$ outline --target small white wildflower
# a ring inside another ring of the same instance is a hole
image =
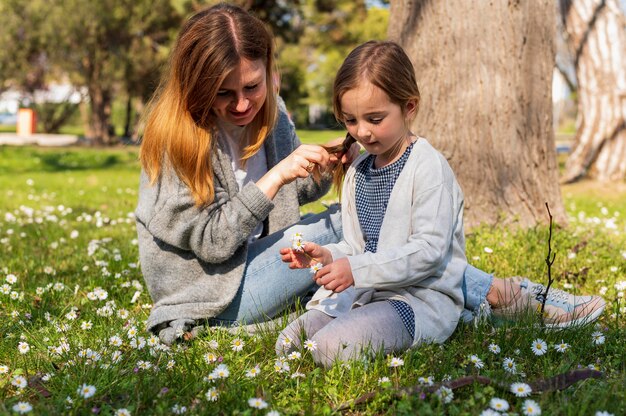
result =
[[[506,400],[493,397],[490,401],[490,406],[491,408],[500,412],[504,412],[508,411],[509,407],[509,403]]]
[[[384,376],[378,379],[378,384],[383,384],[390,383],[390,381],[389,377]]]
[[[520,397],[526,397],[530,395],[532,391],[531,387],[527,384],[525,383],[518,382],[516,383],[511,384],[510,389],[510,390],[515,396]]]
[[[389,366],[390,367],[399,367],[404,365],[404,360],[398,357],[393,357],[390,359]]]
[[[498,354],[501,352],[501,348],[496,344],[492,343],[493,344],[490,344],[488,348],[492,353],[497,355]]]
[[[204,359],[207,364],[210,364],[215,362],[218,360],[218,356],[214,353],[213,352],[209,352],[204,354]]]
[[[242,351],[245,345],[244,341],[238,338],[236,339],[234,339],[231,344],[231,349],[236,352]]]
[[[484,367],[484,363],[483,362],[478,356],[474,355],[470,355],[468,358],[471,363],[478,369],[480,369]]]
[[[485,252],[489,254],[493,253],[493,249],[489,247],[484,247],[484,252]]]
[[[82,321],[81,324],[81,329],[84,330],[88,330],[92,329],[93,325],[94,324],[90,321]]]
[[[591,334],[593,342],[596,345],[601,345],[605,343],[605,337],[603,333],[599,331],[596,331]]]
[[[213,402],[218,400],[219,394],[216,388],[214,387],[213,387],[209,389],[205,394],[206,399]]]
[[[317,348],[317,342],[313,340],[307,339],[304,343],[304,348],[310,351],[315,351]]]
[[[449,403],[453,400],[454,396],[453,391],[449,388],[445,386],[441,386],[435,393],[440,399],[443,403]]]
[[[77,389],[77,394],[82,397],[87,399],[95,395],[96,391],[96,390],[95,386],[84,384],[82,386]]]
[[[554,347],[557,352],[559,352],[563,353],[567,351],[570,347],[571,346],[567,343],[563,342],[563,339],[560,344],[556,344]]]
[[[28,343],[24,342],[19,342],[18,346],[18,350],[20,354],[25,354],[29,352],[30,350],[30,346]]]
[[[428,376],[426,377],[420,377],[418,378],[418,382],[422,385],[432,386],[434,383],[434,377],[432,376]]]
[[[20,375],[16,375],[18,376],[14,376],[11,381],[11,384],[19,389],[21,389],[27,387],[27,382],[26,378]]]
[[[269,405],[261,398],[250,398],[248,401],[249,406],[253,408],[262,409],[266,408]]]
[[[13,274],[8,274],[5,279],[7,283],[11,284],[11,285],[16,283],[17,281],[17,276],[16,276]]]
[[[547,351],[547,345],[545,341],[541,339],[535,339],[532,343],[532,344],[531,348],[533,353],[538,356],[544,355]]]
[[[318,262],[316,263],[315,263],[310,266],[310,270],[313,275],[323,268],[323,264]]]
[[[503,362],[503,366],[504,370],[512,374],[516,374],[516,364],[513,358],[506,357]]]
[[[245,376],[249,378],[253,378],[257,376],[260,372],[261,371],[259,366],[257,365],[252,368],[248,370],[245,374]]]
[[[131,412],[125,408],[120,408],[115,411],[114,416],[131,416]]]
[[[538,404],[535,401],[528,399],[526,400],[525,400],[522,406],[522,413],[527,416],[536,416],[541,415],[541,409]]]
[[[17,413],[21,414],[25,414],[30,412],[31,410],[32,412],[32,406],[30,403],[21,401],[13,406],[12,405],[12,410]]]
[[[301,357],[301,353],[296,351],[294,351],[287,355],[287,359],[291,361],[302,358]]]

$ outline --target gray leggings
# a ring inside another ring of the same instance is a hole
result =
[[[315,362],[326,367],[331,367],[334,361],[345,361],[359,358],[363,355],[380,351],[385,354],[404,351],[412,345],[413,340],[393,306],[388,301],[378,301],[351,310],[347,313],[336,318],[327,315],[317,310],[308,311],[288,325],[279,335],[276,345],[277,354],[282,355],[302,348],[302,339],[311,339],[317,343],[317,348],[312,353]],[[291,344],[285,347],[285,341],[287,337],[291,340]]]

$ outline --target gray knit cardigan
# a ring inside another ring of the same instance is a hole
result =
[[[145,172],[141,173],[136,219],[141,269],[154,304],[147,322],[148,330],[160,324],[179,319],[199,319],[215,317],[229,305],[240,286],[246,262],[249,236],[258,224],[266,219],[267,232],[272,233],[298,222],[300,218],[299,206],[317,199],[324,195],[330,187],[329,177],[316,184],[311,178],[299,179],[282,187],[272,201],[253,183],[249,183],[239,190],[228,154],[218,139],[218,145],[212,157],[214,171],[215,199],[209,206],[197,207],[189,189],[176,175],[170,172],[164,173],[152,187]],[[300,145],[295,129],[285,112],[281,108],[276,126],[264,145],[269,170]]]

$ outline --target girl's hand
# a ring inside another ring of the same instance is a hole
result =
[[[332,262],[332,255],[329,250],[315,243],[308,242],[303,244],[303,251],[299,252],[291,248],[284,248],[280,249],[281,259],[284,263],[289,263],[289,268],[296,269],[308,268],[317,263],[321,263],[324,265]]]
[[[354,280],[349,261],[344,257],[326,265],[315,274],[315,282],[326,289],[331,290],[337,293],[341,292],[354,284]]]

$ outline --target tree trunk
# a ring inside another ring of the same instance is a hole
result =
[[[91,131],[93,135],[92,140],[93,138],[95,144],[100,146],[113,144],[114,136],[110,122],[111,110],[111,95],[110,91],[106,90],[95,84],[88,87],[90,99],[91,117]]]
[[[560,193],[552,119],[551,89],[554,64],[555,7],[551,1],[485,1],[469,2],[465,0],[397,0],[391,2],[389,37],[403,45],[414,63],[422,97],[421,107],[413,127],[416,134],[424,136],[446,155],[464,191],[466,225],[470,227],[483,223],[515,224],[526,227],[550,220],[545,207],[547,201],[556,222],[566,223],[566,218]]]
[[[592,178],[604,181],[623,181],[626,177],[626,19],[622,13],[616,0],[561,0],[560,4],[569,46],[573,53],[578,89],[577,133],[574,146],[566,164],[565,182],[574,182],[587,174]]]

